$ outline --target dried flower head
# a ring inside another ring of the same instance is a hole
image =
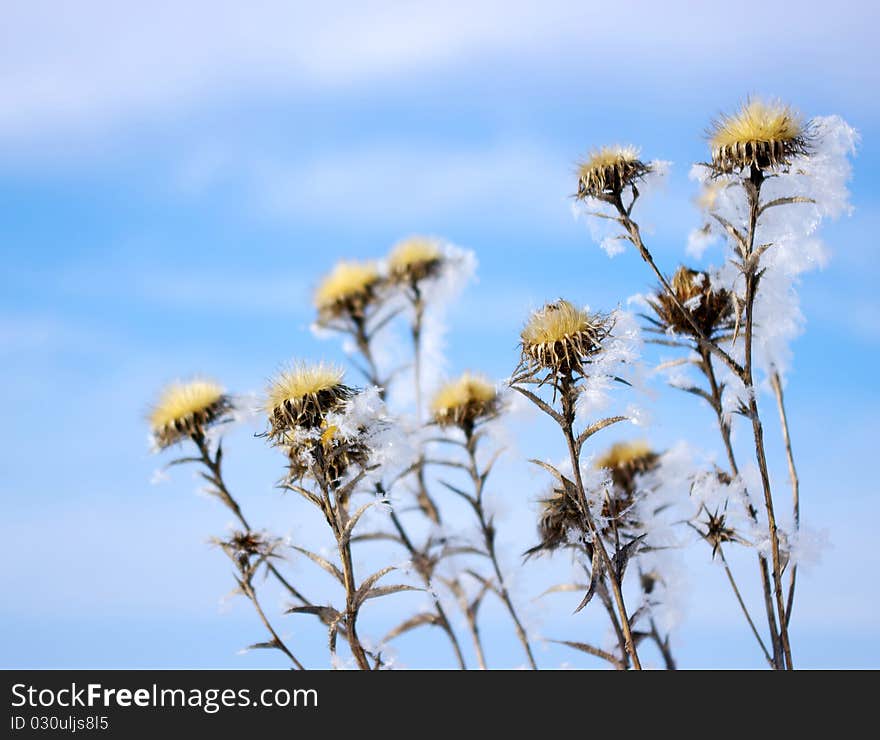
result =
[[[343,384],[343,369],[325,363],[311,364],[298,364],[280,372],[269,386],[265,408],[268,413],[270,426],[268,436],[277,442],[283,443],[288,435],[297,428],[309,430],[320,426],[326,414],[337,409],[351,394],[351,389]]]
[[[714,514],[707,514],[707,520],[704,524],[706,530],[702,535],[713,547],[712,553],[713,559],[722,543],[731,542],[739,541],[734,529],[727,526],[725,514],[721,511]]]
[[[465,428],[472,428],[477,421],[494,416],[498,410],[498,396],[494,385],[481,376],[466,372],[457,379],[442,386],[433,399],[431,408],[435,421],[442,426],[456,425]]]
[[[541,500],[542,510],[538,525],[538,531],[540,540],[539,544],[527,551],[525,555],[531,555],[543,551],[553,551],[569,543],[569,531],[582,531],[583,523],[578,507],[571,497],[560,488],[554,488],[548,498]]]
[[[800,116],[787,105],[779,102],[765,102],[759,99],[750,99],[745,102],[735,114],[723,116],[713,124],[709,134],[713,168],[720,173],[728,173],[752,166],[762,170],[786,166],[794,156],[808,153],[808,138],[807,128]]]
[[[213,424],[223,420],[232,407],[231,403],[222,386],[212,381],[204,379],[196,379],[188,382],[173,382],[163,389],[158,402],[151,411],[149,418],[152,435],[156,445],[161,449],[165,448],[185,438],[201,435]]]
[[[589,313],[564,300],[560,300],[546,305],[532,314],[521,333],[522,366],[531,370],[548,369],[559,375],[574,372],[583,372],[583,367],[591,357],[602,351],[602,342],[610,335],[611,323],[608,317]]]
[[[578,185],[577,198],[582,199],[589,197],[601,198],[606,195],[619,195],[625,187],[636,182],[651,171],[651,166],[639,160],[639,150],[631,146],[606,146],[591,152],[587,158],[578,165]]]
[[[345,316],[363,318],[367,307],[377,299],[377,289],[381,281],[381,277],[375,264],[370,262],[340,261],[334,268],[321,282],[315,294],[314,300],[320,319],[326,321]]]
[[[277,557],[275,551],[282,541],[276,538],[270,538],[260,532],[235,530],[226,540],[214,539],[214,543],[220,546],[239,567],[244,571],[251,569],[266,559]],[[256,558],[256,562],[252,565],[251,558]]]
[[[285,446],[289,459],[288,468],[290,480],[300,480],[308,475],[314,475],[313,466],[319,466],[320,475],[328,484],[336,484],[352,466],[366,467],[369,462],[371,451],[367,444],[361,439],[350,439],[343,436],[337,426],[322,421],[322,430],[319,437],[307,437]]]
[[[420,236],[413,236],[399,242],[393,247],[388,259],[388,266],[390,279],[395,282],[413,285],[423,280],[437,275],[444,261],[444,255],[439,240],[430,237]]]
[[[724,288],[714,288],[708,273],[680,266],[670,283],[675,295],[675,301],[662,287],[647,301],[657,316],[657,322],[664,331],[670,329],[678,333],[696,336],[695,323],[703,335],[712,339],[719,331],[731,328],[734,310],[730,292]],[[686,310],[687,316],[676,304],[676,300]]]
[[[624,498],[632,498],[636,489],[636,477],[655,468],[658,463],[659,457],[646,442],[642,441],[615,443],[608,451],[596,460],[595,467],[608,470],[611,475],[612,483],[618,496]]]

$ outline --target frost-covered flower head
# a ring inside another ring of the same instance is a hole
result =
[[[583,532],[583,518],[572,495],[565,492],[562,488],[554,487],[547,498],[541,500],[541,513],[538,524],[539,543],[524,553],[528,556],[544,552],[552,552],[564,546],[568,545],[571,540],[571,532]]]
[[[754,98],[746,101],[735,114],[722,116],[712,124],[709,134],[713,168],[718,174],[734,172],[753,166],[761,170],[785,167],[795,156],[807,154],[809,146],[809,123],[805,124],[799,114],[786,104],[779,102],[767,102]]]
[[[388,267],[389,279],[394,283],[407,285],[413,287],[423,280],[437,276],[441,270],[445,258],[441,241],[435,238],[424,236],[411,236],[400,241],[392,249],[388,259]]]
[[[619,195],[627,186],[635,183],[651,171],[651,165],[639,160],[639,150],[634,146],[607,146],[594,150],[578,166],[578,189],[576,197],[580,199]]]
[[[535,372],[545,369],[559,375],[574,373],[583,374],[585,365],[603,350],[603,343],[611,334],[612,322],[607,316],[590,313],[565,300],[560,300],[546,305],[532,314],[521,332],[521,367],[527,371]]]
[[[314,298],[314,302],[319,314],[319,322],[326,323],[338,318],[348,317],[363,319],[368,307],[376,301],[382,280],[380,273],[376,265],[372,262],[340,261],[318,286]]]
[[[337,409],[352,393],[351,389],[343,384],[343,370],[337,366],[323,363],[311,364],[299,363],[281,371],[271,382],[267,391],[265,409],[269,417],[269,428],[268,435],[274,442],[284,442],[287,437],[298,428],[307,430],[320,427],[325,415]]]
[[[149,415],[149,420],[152,437],[157,448],[164,449],[186,438],[203,436],[209,427],[224,420],[232,409],[232,405],[222,386],[212,380],[204,379],[195,379],[187,382],[175,381],[164,388]]]
[[[494,417],[499,411],[499,400],[497,391],[494,385],[481,375],[465,372],[458,378],[443,385],[432,399],[431,410],[435,422],[442,426],[456,426],[472,429],[477,422]]]
[[[680,266],[674,275],[671,284],[675,300],[662,287],[647,301],[657,317],[656,321],[662,329],[688,335],[695,335],[694,323],[705,337],[712,338],[719,332],[730,328],[733,311],[733,307],[730,290],[714,286],[708,273]],[[676,305],[676,301],[685,309],[687,315]]]

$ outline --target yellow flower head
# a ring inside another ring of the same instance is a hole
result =
[[[606,146],[591,152],[585,160],[578,165],[578,188],[577,197],[581,199],[589,197],[601,197],[605,195],[619,195],[625,187],[639,180],[651,171],[651,167],[639,159],[639,150],[632,146]]]
[[[466,372],[457,379],[442,386],[433,399],[431,407],[435,421],[442,426],[453,425],[471,428],[477,420],[494,415],[498,407],[498,399],[495,387],[483,377]]]
[[[150,412],[149,421],[153,437],[158,448],[165,448],[187,437],[204,434],[205,430],[213,423],[220,420],[232,406],[221,385],[207,379],[196,379],[188,382],[176,381],[165,387],[160,395],[159,400]]]
[[[609,470],[617,494],[616,498],[627,500],[631,498],[635,492],[636,476],[649,471],[656,467],[659,457],[646,442],[642,441],[616,443],[603,455],[596,460],[595,467]]]
[[[376,265],[370,262],[340,261],[334,268],[320,283],[314,297],[315,305],[322,318],[329,319],[342,315],[363,316],[364,310],[376,298],[376,289],[380,281],[380,276]]]
[[[808,139],[807,128],[799,114],[787,105],[779,102],[765,102],[759,99],[750,99],[745,102],[735,114],[723,116],[713,124],[709,135],[713,166],[720,174],[737,171],[750,166],[765,169],[785,166],[793,156],[808,153]]]
[[[522,364],[535,370],[542,368],[552,370],[557,373],[581,372],[586,359],[601,351],[601,344],[610,333],[610,321],[605,317],[582,310],[564,299],[546,305],[532,314],[521,333]]]
[[[403,283],[415,283],[437,274],[442,264],[444,257],[439,240],[430,237],[420,236],[413,236],[399,242],[393,247],[388,259],[389,273],[392,280]]]
[[[351,390],[342,384],[344,374],[341,368],[324,363],[310,364],[301,363],[281,371],[268,387],[265,407],[270,421],[269,437],[280,443],[295,428],[311,429],[320,426],[325,414],[335,409],[350,396]]]

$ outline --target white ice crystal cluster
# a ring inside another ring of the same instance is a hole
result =
[[[769,245],[761,256],[760,265],[763,269],[755,306],[755,364],[766,372],[773,368],[783,373],[791,365],[790,343],[802,332],[804,321],[797,292],[798,284],[803,273],[822,267],[828,260],[828,249],[817,233],[824,219],[837,217],[851,211],[847,184],[851,176],[851,158],[858,142],[858,133],[839,116],[817,117],[810,123],[810,152],[794,159],[785,171],[773,172],[761,186],[761,203],[766,209],[760,214],[755,235],[755,249]],[[745,192],[738,184],[735,177],[712,180],[710,171],[704,166],[695,164],[690,176],[702,184],[710,215],[718,216],[734,225],[743,233],[747,233],[749,216]],[[729,258],[739,256],[734,242],[730,241],[723,265],[714,275],[718,285],[743,295],[743,280],[739,268]],[[712,217],[707,225],[692,233],[688,246],[692,254],[700,254],[712,243],[725,235],[722,226]],[[793,199],[799,202],[780,203],[780,199]]]
[[[591,238],[611,259],[625,251],[627,243],[617,219],[618,214],[612,205],[595,197],[588,196],[572,203],[572,213],[576,219],[586,218]],[[648,199],[664,186],[668,174],[672,163],[664,160],[654,160],[649,163],[650,171],[639,181],[638,188],[640,201]]]
[[[620,380],[624,380],[632,386],[638,387],[642,385],[642,368],[640,360],[643,341],[641,331],[634,313],[616,308],[609,317],[612,326],[611,335],[602,343],[603,351],[595,355],[586,367],[585,376],[580,386],[576,409],[579,419],[590,420],[609,406],[612,396],[611,391],[615,386],[620,387]],[[634,416],[639,416],[640,412],[636,408],[631,409]]]

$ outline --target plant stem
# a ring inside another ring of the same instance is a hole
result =
[[[368,366],[368,381],[379,388],[379,395],[382,400],[386,401],[387,391],[385,384],[379,379],[378,367],[374,357],[370,340],[363,321],[355,321],[355,340],[359,350]],[[434,602],[439,625],[449,639],[460,669],[466,671],[466,663],[457,637],[445,611],[438,598]],[[396,512],[392,508],[390,517],[402,544],[414,560],[420,560],[425,556],[415,546],[412,540],[409,536]],[[432,585],[430,575],[418,568],[421,577],[426,587],[430,589]]]
[[[340,530],[337,535],[339,539],[338,546],[343,575],[344,586],[346,594],[346,632],[352,653],[360,669],[368,671],[372,670],[365,651],[358,638],[356,627],[356,623],[358,612],[358,606],[355,600],[357,590],[355,585],[350,543],[342,541],[342,534]]]
[[[727,577],[735,595],[739,605],[749,625],[753,634],[761,648],[764,655],[771,667],[776,667],[776,661],[770,655],[752,619],[743,599],[732,572],[727,561],[721,546],[719,545],[717,549],[722,561]]]
[[[566,440],[575,479],[576,488],[579,499],[578,504],[583,518],[589,532],[592,536],[592,546],[597,548],[612,590],[625,640],[626,650],[636,671],[642,669],[633,638],[631,626],[620,584],[612,562],[608,555],[601,537],[590,512],[580,468],[580,454],[573,428],[575,413],[574,403],[575,399],[575,390],[570,373],[562,379],[561,395],[563,411],[562,427]]]
[[[460,669],[465,671],[467,667],[459,642],[446,613],[439,599],[435,599],[434,604],[440,627],[448,637],[451,644]],[[393,524],[398,533],[400,540],[414,561],[420,561],[426,556],[417,549],[406,532],[396,512],[392,509],[390,515]],[[426,587],[430,589],[432,585],[430,575],[418,566],[416,569],[419,573]]]
[[[745,273],[745,307],[746,311],[744,372],[743,381],[749,396],[748,406],[752,424],[757,460],[760,471],[771,544],[772,570],[778,617],[780,638],[787,668],[792,670],[793,666],[788,633],[782,582],[782,569],[779,540],[763,437],[763,429],[757,406],[757,390],[754,386],[752,355],[753,345],[754,307],[758,277],[755,265],[750,265],[754,246],[759,208],[760,190],[764,177],[760,169],[752,165],[750,179],[744,183],[749,205],[749,225],[744,257]]]
[[[748,234],[741,246],[744,269],[749,266],[745,273],[746,289],[746,317],[745,360],[743,365],[738,364],[731,356],[706,336],[690,314],[679,301],[668,281],[657,266],[641,237],[639,227],[630,217],[629,210],[623,206],[620,195],[609,196],[609,201],[618,211],[619,221],[627,231],[630,240],[637,248],[642,258],[650,267],[673,302],[694,330],[694,337],[700,347],[718,356],[743,383],[749,395],[749,409],[755,441],[756,457],[761,475],[771,543],[772,559],[772,572],[779,631],[779,640],[785,662],[785,668],[793,668],[782,591],[781,561],[778,536],[763,440],[763,431],[758,411],[752,371],[752,347],[753,315],[756,281],[756,266],[750,265],[759,210],[759,195],[763,175],[759,169],[753,166],[749,180],[744,183],[750,209]]]
[[[272,637],[274,645],[287,656],[298,670],[306,670],[301,663],[294,655],[279,636],[272,626],[265,614],[259,602],[255,591],[252,586],[250,575],[247,575],[240,580],[243,591],[252,603],[257,613],[263,624]]]
[[[231,494],[222,475],[221,455],[218,448],[217,456],[211,455],[206,438],[201,433],[192,437],[200,453],[200,460],[209,472],[208,479],[215,487],[219,498],[233,513],[239,521],[247,533],[253,532],[238,503]],[[272,563],[267,561],[266,566],[269,571],[288,592],[304,606],[309,606],[313,604],[291,584]]]
[[[491,520],[487,517],[484,506],[483,498],[486,476],[479,471],[476,455],[477,438],[471,425],[465,429],[466,441],[466,447],[468,454],[468,469],[474,489],[474,495],[470,502],[476,514],[483,537],[487,553],[491,561],[498,585],[498,594],[507,609],[514,624],[517,636],[527,656],[527,659],[532,670],[537,670],[537,665],[525,630],[518,615],[511,598],[498,560],[495,545],[495,530]]]
[[[739,478],[739,470],[731,440],[731,426],[724,417],[722,402],[722,388],[717,379],[711,354],[701,349],[702,368],[710,385],[712,403],[718,426],[729,462],[731,474]],[[781,644],[773,601],[768,561],[765,555],[758,553],[758,563],[764,598],[764,603],[773,649],[772,668],[783,669]],[[748,491],[744,488],[746,509],[753,522],[757,523],[757,512],[750,499]],[[747,611],[746,616],[754,633],[754,627]],[[758,638],[762,649],[766,652],[763,642]],[[737,597],[743,607],[742,601],[737,589]],[[732,580],[732,574],[728,572],[728,578]]]
[[[774,367],[770,377],[770,381],[776,397],[781,426],[786,453],[792,490],[792,497],[794,524],[795,531],[799,530],[800,522],[799,481],[793,454],[782,385],[781,378],[778,372]],[[791,567],[790,579],[786,609],[786,627],[790,623],[796,583],[797,565]]]

